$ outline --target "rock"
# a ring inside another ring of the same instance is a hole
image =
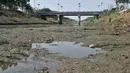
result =
[[[75,64],[79,64],[79,62],[74,62]]]
[[[52,43],[54,40],[53,36],[51,39],[46,40],[46,43]]]
[[[42,71],[46,71],[50,69],[47,67],[43,67]]]
[[[43,69],[42,69],[37,73],[49,73],[49,71],[48,67],[43,67]]]
[[[48,63],[47,59],[45,62],[46,63]]]
[[[128,59],[130,57],[126,56],[125,59]]]
[[[27,30],[35,30],[31,28],[29,29]]]
[[[10,50],[11,53],[15,53],[19,51],[15,48]]]
[[[41,72],[37,72],[40,73],[45,73],[43,71],[39,71]]]
[[[100,70],[100,68],[96,68],[95,70]]]
[[[107,57],[110,55],[106,54]]]
[[[126,55],[121,55],[126,59],[130,58]]]
[[[109,50],[111,51],[115,50],[113,49]]]
[[[6,56],[6,58],[18,60],[21,60],[21,58],[14,56]]]
[[[84,30],[87,30],[87,28],[84,28]]]
[[[75,42],[74,45],[81,43],[79,42]]]
[[[130,32],[130,29],[126,30],[129,32]]]
[[[88,46],[91,48],[95,48],[95,46],[96,45],[92,44]]]
[[[39,30],[42,31],[44,31],[44,29]]]
[[[31,40],[28,41],[31,42]]]
[[[71,70],[74,70],[74,68],[71,68]]]

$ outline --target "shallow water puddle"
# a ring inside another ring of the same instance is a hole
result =
[[[0,73],[38,73],[42,71],[44,70],[42,69],[46,69],[50,72],[49,73],[55,72],[58,68],[58,67],[61,62],[59,61],[52,60],[50,59],[42,58],[34,60],[35,59],[30,58],[29,57],[27,61],[20,61],[16,63],[12,63],[10,62],[1,64],[1,68]]]
[[[60,64],[62,64],[62,62],[46,58],[42,57],[37,57],[39,58],[31,56],[26,60],[18,61],[17,61],[13,63],[11,62],[0,62],[0,66],[1,68],[0,73],[39,73],[39,72],[44,70],[42,69],[49,69],[49,73],[53,73],[56,72]],[[49,50],[50,52],[58,54],[58,55],[72,58],[78,58],[85,57],[91,54],[103,53],[104,51],[102,49],[98,48],[92,49],[93,48],[84,47],[80,46],[84,44],[83,43],[71,42],[64,42],[66,41],[56,42],[57,41],[50,43],[32,43],[32,49],[44,49],[42,48]],[[87,60],[89,61],[94,62],[97,60],[89,59]]]
[[[50,43],[32,43],[32,49],[40,49],[45,48],[51,52],[54,53],[58,53],[58,55],[72,58],[78,58],[85,57],[91,54],[103,53],[104,51],[100,48],[95,48],[93,49],[88,47],[84,47],[80,46],[84,43],[69,42],[63,41],[58,42],[57,41]]]

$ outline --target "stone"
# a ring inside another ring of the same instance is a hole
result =
[[[74,62],[75,64],[79,64],[79,62]]]
[[[89,48],[95,48],[95,46],[96,45],[93,44],[89,45]]]

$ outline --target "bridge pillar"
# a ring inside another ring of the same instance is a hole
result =
[[[81,25],[81,15],[78,15],[79,20],[78,24]]]
[[[45,16],[41,16],[42,19],[47,20],[47,17]]]
[[[58,22],[61,26],[62,22],[63,15],[58,15]]]

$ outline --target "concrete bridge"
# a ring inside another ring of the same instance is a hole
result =
[[[61,24],[62,24],[62,17],[65,16],[78,16],[79,20],[79,26],[81,21],[81,16],[96,16],[98,19],[98,16],[103,12],[99,11],[80,11],[78,12],[36,12],[32,14],[34,15],[47,16],[58,16],[58,23]]]

